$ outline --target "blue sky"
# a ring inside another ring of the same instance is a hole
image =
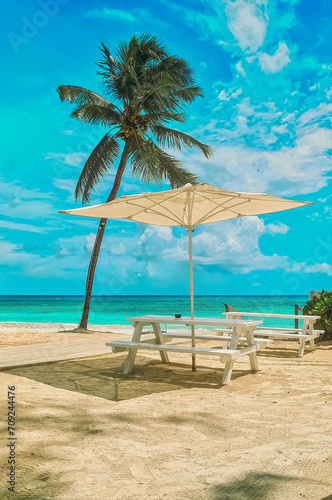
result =
[[[180,128],[214,147],[215,155],[211,161],[194,151],[178,155],[201,180],[225,189],[270,193],[316,203],[297,210],[260,217],[250,217],[197,228],[194,238],[195,272],[195,293],[203,294],[306,294],[309,289],[332,289],[332,196],[331,192],[332,140],[332,7],[329,0],[217,0],[162,0],[114,2],[55,0],[36,2],[10,2],[3,5],[0,23],[2,46],[1,112],[0,233],[1,294],[83,294],[86,272],[97,222],[58,214],[58,210],[77,206],[73,196],[74,187],[85,159],[103,131],[85,126],[69,118],[71,106],[60,102],[56,89],[61,84],[79,85],[100,92],[95,62],[99,60],[99,45],[102,40],[112,51],[118,41],[146,31],[163,39],[170,53],[186,58],[206,96],[188,107],[186,124]],[[109,221],[95,280],[95,294],[188,294],[187,238],[184,230],[152,227],[126,222]],[[126,173],[120,194],[131,194],[150,189],[133,179]],[[111,173],[94,193],[91,203],[104,202],[112,184]]]

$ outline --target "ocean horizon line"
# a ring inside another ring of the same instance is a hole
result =
[[[195,294],[195,298],[202,297],[305,297],[309,295],[309,294]],[[90,297],[94,298],[117,297],[131,298],[134,297],[190,297],[190,294],[99,294],[94,294]],[[37,298],[44,297],[48,297],[52,298],[57,297],[79,298],[83,298],[86,296],[83,294],[0,294],[0,298],[12,297]]]
[[[98,295],[92,296],[89,320],[91,324],[126,324],[125,318],[150,314],[172,315],[179,313],[185,316],[190,314],[190,295]],[[0,295],[0,321],[33,322],[45,322],[78,323],[81,318],[84,295]],[[225,309],[225,303],[241,311],[263,311],[275,313],[294,313],[294,308],[297,303],[302,308],[308,299],[308,295],[228,295],[195,295],[195,310],[196,316],[207,317],[218,317]]]

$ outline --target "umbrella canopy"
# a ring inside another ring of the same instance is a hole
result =
[[[181,188],[159,192],[122,196],[110,202],[102,204],[75,209],[61,211],[60,213],[90,217],[114,219],[125,219],[148,224],[162,226],[178,226],[187,228],[189,241],[190,296],[191,306],[191,317],[194,318],[193,277],[192,250],[192,234],[193,228],[199,225],[232,219],[237,217],[257,215],[277,212],[295,208],[310,204],[310,203],[281,198],[266,194],[247,193],[227,191],[204,183],[195,185],[187,184]],[[195,346],[194,326],[192,326],[192,345]],[[195,364],[195,360],[193,355],[193,371]]]
[[[193,228],[201,224],[212,223],[244,216],[264,214],[282,211],[303,206],[310,203],[286,199],[264,194],[233,192],[217,188],[205,183],[195,185],[187,184],[181,188],[159,192],[134,195],[122,196],[108,203],[69,210],[61,211],[61,213],[91,217],[117,219],[126,219],[147,224],[163,226],[179,226],[188,228]]]

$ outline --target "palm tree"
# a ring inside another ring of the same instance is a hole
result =
[[[183,109],[198,96],[202,96],[202,89],[195,85],[191,70],[184,59],[169,55],[158,39],[147,34],[138,37],[134,36],[127,42],[120,42],[114,58],[105,45],[101,45],[102,60],[97,64],[105,97],[82,87],[63,85],[57,89],[61,100],[73,103],[76,107],[70,116],[88,124],[107,127],[107,132],[91,152],[82,169],[75,191],[76,200],[80,199],[83,204],[89,202],[91,193],[100,179],[108,174],[111,169],[115,170],[114,182],[107,201],[115,200],[127,163],[129,162],[132,176],[145,182],[160,184],[164,179],[169,181],[171,188],[179,187],[189,182],[193,183],[197,182],[197,177],[189,172],[180,161],[161,148],[166,147],[181,150],[196,147],[208,158],[212,155],[212,149],[186,134],[165,126],[169,121],[184,122]],[[86,329],[87,327],[94,275],[107,220],[101,218],[89,265],[86,283],[84,307],[78,328]],[[118,165],[114,163],[120,158]]]

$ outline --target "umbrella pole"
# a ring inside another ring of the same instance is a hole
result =
[[[193,230],[190,226],[188,229],[189,257],[189,262],[190,284],[190,295],[191,315],[192,320],[194,317],[194,305],[193,282],[193,269],[192,246],[192,236]],[[195,347],[195,326],[191,324],[191,333],[192,347]],[[196,371],[196,358],[195,354],[192,354],[192,372]]]

